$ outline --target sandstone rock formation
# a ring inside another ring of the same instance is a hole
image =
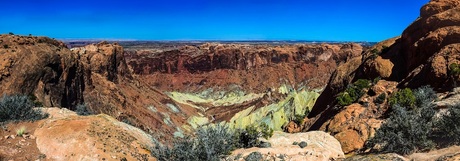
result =
[[[456,146],[452,146],[452,147],[445,148],[437,150],[433,150],[429,152],[423,153],[415,153],[408,156],[401,156],[397,154],[391,153],[387,154],[367,155],[358,155],[349,157],[345,159],[342,160],[345,161],[376,161],[374,160],[383,161],[413,161],[417,160],[430,161],[454,161],[459,159],[460,155],[459,151],[460,147]]]
[[[307,45],[262,45],[240,44],[208,44],[197,46],[183,46],[178,49],[164,50],[147,50],[131,51],[127,52],[127,57],[128,63],[133,69],[135,74],[139,74],[151,85],[166,91],[205,90],[208,88],[225,88],[230,85],[234,84],[241,85],[243,89],[250,92],[254,91],[257,93],[264,92],[271,88],[277,88],[283,84],[288,84],[298,88],[303,85],[313,88],[321,88],[325,85],[324,80],[328,78],[330,73],[336,68],[337,64],[361,55],[363,47],[357,44],[329,44]]]
[[[312,131],[314,132],[290,134],[279,132],[275,132],[271,138],[267,140],[272,146],[268,148],[260,148],[238,149],[232,152],[232,155],[228,157],[233,159],[239,155],[240,155],[240,160],[244,160],[244,157],[248,156],[251,152],[260,152],[262,155],[264,160],[294,160],[317,161],[323,161],[340,159],[345,157],[341,149],[340,144],[338,141],[328,134],[320,131]],[[294,142],[299,143],[304,142],[308,143],[306,147],[302,148],[298,145],[293,145]]]
[[[78,60],[78,56],[70,52],[63,43],[44,37],[28,37],[8,35],[0,35],[0,43],[2,47],[0,49],[0,90],[4,94],[15,94],[19,93],[36,95],[40,102],[47,106],[73,107],[79,103],[83,102],[83,92],[85,85],[83,78],[83,71]]]
[[[148,149],[154,145],[154,139],[149,135],[140,129],[119,121],[105,114],[85,116],[79,116],[73,111],[63,108],[41,108],[42,111],[49,114],[49,117],[35,122],[18,122],[2,124],[0,143],[0,160],[54,160],[58,161],[75,160],[155,160],[151,155]],[[16,129],[25,128],[23,136],[16,135]]]
[[[343,133],[352,136],[348,128],[338,130],[334,128],[324,128],[338,118],[344,118],[343,113],[350,113],[351,106],[341,108],[337,108],[335,99],[336,95],[344,90],[351,83],[359,79],[367,79],[372,80],[379,77],[388,81],[393,81],[398,83],[397,87],[402,88],[406,87],[415,88],[425,85],[429,85],[439,92],[450,90],[455,87],[459,80],[459,76],[452,73],[451,64],[460,63],[460,57],[458,57],[460,40],[459,34],[460,18],[460,2],[453,0],[433,0],[426,5],[422,7],[420,17],[403,32],[401,37],[397,37],[380,43],[366,51],[362,58],[355,58],[340,66],[332,75],[327,86],[319,98],[308,117],[309,118],[305,130],[313,130],[322,129],[330,132],[334,134]],[[347,136],[338,135],[342,145],[348,146],[350,141]],[[380,118],[380,114],[367,115],[368,118]],[[344,148],[346,152],[350,152],[360,147],[352,148]],[[359,122],[354,123],[360,127],[368,124]],[[378,113],[384,113],[386,109],[377,109]],[[338,121],[345,123],[350,119],[342,119]],[[356,105],[352,105],[352,107],[356,110]]]
[[[153,146],[153,138],[141,130],[127,124],[120,122],[109,116],[104,114],[88,116],[77,116],[75,112],[64,109],[51,108],[43,110],[50,114],[50,118],[37,122],[38,126],[34,133],[36,137],[37,147],[41,153],[45,154],[47,159],[54,160],[143,160],[153,160],[148,149]]]
[[[322,124],[319,130],[327,131],[340,142],[345,153],[349,153],[363,148],[365,141],[374,136],[376,129],[378,129],[383,121],[382,117],[384,117],[388,107],[387,102],[380,103],[376,103],[377,97],[382,94],[389,96],[395,90],[397,83],[395,82],[389,82],[382,80],[374,85],[370,90],[372,95],[366,94],[360,99],[359,103],[355,103],[344,107],[339,112]],[[316,119],[310,119],[314,121]]]
[[[122,47],[116,44],[109,44],[104,42],[70,50],[61,42],[43,37],[31,37],[12,35],[0,35],[0,43],[3,47],[0,51],[0,90],[5,94],[16,94],[35,95],[38,101],[43,103],[47,107],[65,107],[73,110],[77,104],[85,104],[93,113],[105,113],[115,118],[139,127],[164,141],[172,137],[175,132],[182,132],[180,127],[185,123],[188,116],[196,114],[196,109],[185,105],[181,105],[181,111],[174,111],[170,106],[179,106],[180,104],[175,102],[161,92],[148,86],[132,75],[125,61]]]

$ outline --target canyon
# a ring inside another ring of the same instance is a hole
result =
[[[295,152],[286,157],[317,160],[341,159],[350,160],[376,159],[387,160],[419,160],[454,159],[460,156],[457,146],[403,156],[396,154],[365,155],[362,151],[366,143],[388,119],[391,109],[389,101],[376,102],[380,94],[389,97],[404,88],[413,89],[428,85],[436,92],[437,99],[431,103],[438,114],[457,104],[460,96],[457,86],[460,76],[452,64],[460,64],[459,50],[460,38],[460,2],[453,0],[433,0],[422,7],[419,18],[407,27],[401,35],[369,46],[362,43],[262,43],[240,42],[109,42],[64,42],[46,37],[12,35],[0,35],[0,91],[5,95],[19,94],[29,96],[47,108],[39,108],[50,116],[36,122],[6,122],[0,132],[0,159],[27,160],[33,159],[56,160],[97,160],[110,158],[114,160],[156,160],[149,153],[149,148],[157,144],[172,145],[175,139],[194,134],[194,130],[202,126],[226,122],[234,129],[243,129],[251,125],[261,126],[266,125],[275,131],[275,138],[265,140],[274,147],[264,148],[237,149],[229,157],[236,158],[240,154],[248,155],[253,152],[264,152],[263,156],[276,160],[281,150]],[[367,80],[369,86],[359,98],[347,105],[340,104],[337,98],[362,80]],[[27,137],[21,140],[14,136],[14,130],[20,126],[28,126]],[[307,141],[310,146],[303,150],[296,145],[291,145],[295,141]],[[75,113],[83,105],[92,115],[80,116]],[[323,145],[333,147],[328,149],[314,148]],[[72,150],[72,146],[79,146],[80,150]],[[32,153],[24,155],[24,149]],[[323,143],[319,137],[329,141]],[[315,159],[307,156],[315,154]]]

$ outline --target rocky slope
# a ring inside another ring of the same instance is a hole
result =
[[[201,91],[210,88],[226,88],[231,85],[240,85],[245,91],[259,93],[265,92],[271,88],[277,88],[284,84],[288,84],[295,88],[306,86],[312,89],[321,88],[325,85],[324,82],[337,65],[356,56],[360,56],[364,48],[357,44],[329,44],[307,45],[262,45],[240,44],[213,44],[208,43],[197,46],[183,46],[176,49],[169,49],[165,50],[159,49],[140,50],[127,52],[127,59],[128,63],[133,69],[135,74],[139,74],[151,85],[165,91]]]
[[[196,109],[183,104],[178,112],[176,108],[181,104],[176,103],[166,95],[148,86],[132,75],[125,61],[122,47],[116,44],[109,44],[104,42],[70,50],[63,43],[44,37],[40,37],[9,35],[0,35],[1,46],[0,51],[0,89],[3,94],[17,94],[34,95],[45,107],[63,107],[74,110],[77,105],[84,104],[94,113],[105,113],[117,119],[134,125],[164,140],[168,140],[176,132],[181,133],[181,126],[185,123],[189,115],[196,114]]]
[[[193,127],[214,122],[227,121],[231,123],[233,127],[242,128],[252,124],[256,125],[264,123],[276,130],[282,130],[289,122],[299,116],[303,116],[311,110],[313,104],[318,96],[317,91],[325,86],[325,81],[338,64],[355,57],[360,57],[364,48],[358,44],[286,44],[282,45],[266,44],[225,44],[208,43],[199,45],[183,45],[173,48],[169,46],[147,47],[143,49],[127,50],[126,55],[127,62],[136,74],[144,81],[150,85],[163,91],[168,91],[167,93],[174,101],[192,106],[201,111],[199,115],[188,118],[188,123]]]
[[[44,108],[44,112],[50,114],[48,118],[39,121],[27,123],[12,123],[4,125],[5,128],[0,131],[2,136],[0,146],[0,159],[11,160],[88,160],[155,160],[150,154],[148,149],[153,146],[153,140],[151,136],[139,129],[125,123],[120,122],[109,116],[104,114],[87,116],[79,116],[74,112],[66,109],[50,108]],[[15,130],[9,130],[21,127],[25,128],[25,134],[22,136],[16,136]]]
[[[365,108],[363,112],[358,110],[370,103],[370,107],[374,107],[371,100],[359,100],[360,104],[354,104],[341,108],[337,108],[335,99],[338,93],[342,92],[350,83],[360,79],[368,79],[372,80],[379,77],[385,80],[386,84],[391,84],[396,83],[398,88],[408,87],[413,88],[419,87],[425,85],[429,85],[439,92],[447,91],[453,89],[458,81],[460,80],[459,75],[454,73],[454,70],[448,66],[460,63],[458,55],[459,51],[458,49],[460,41],[460,32],[459,28],[460,24],[460,2],[453,0],[433,0],[421,8],[420,17],[403,32],[401,37],[398,37],[381,42],[365,52],[364,56],[360,58],[355,58],[340,66],[332,75],[327,86],[319,98],[308,117],[304,130],[314,130],[321,129],[332,133],[342,143],[342,147],[347,152],[351,152],[362,147],[364,141],[372,135],[369,131],[375,130],[375,127],[370,126],[368,121],[363,122],[355,120],[372,119],[382,120],[381,113],[385,113],[386,109]],[[391,94],[394,88],[392,86],[383,88],[387,95]],[[340,125],[344,124],[348,126],[339,126],[339,131],[336,127],[337,121]],[[366,94],[363,98],[369,97]],[[379,111],[373,113],[372,110]],[[351,140],[361,140],[357,142]]]

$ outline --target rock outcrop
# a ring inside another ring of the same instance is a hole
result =
[[[88,116],[78,116],[75,112],[65,109],[49,108],[43,110],[50,114],[50,118],[36,122],[38,127],[33,134],[36,138],[37,147],[46,157],[46,159],[55,160],[154,160],[150,153],[149,148],[154,145],[153,140],[150,136],[141,130],[127,124],[120,122],[109,116],[104,114]]]
[[[391,153],[387,154],[365,155],[358,155],[349,157],[345,159],[342,160],[345,161],[376,161],[374,160],[383,161],[412,161],[416,160],[431,161],[455,161],[460,159],[460,147],[458,146],[453,146],[446,148],[437,150],[433,150],[429,152],[423,153],[415,153],[408,156],[401,156],[397,154]]]
[[[70,50],[61,42],[43,37],[32,37],[12,35],[0,35],[0,43],[3,47],[0,51],[0,90],[5,94],[18,94],[33,95],[47,107],[64,107],[73,110],[78,104],[85,104],[93,113],[105,113],[117,119],[134,125],[160,138],[164,141],[173,137],[173,133],[182,132],[180,127],[185,123],[188,116],[196,114],[196,109],[182,104],[180,112],[172,110],[170,106],[176,106],[180,105],[161,92],[150,87],[132,75],[125,61],[123,47],[116,44],[109,44],[104,42]]]
[[[0,35],[0,90],[4,94],[32,94],[37,96],[38,100],[46,106],[72,107],[83,102],[83,92],[85,87],[82,64],[78,60],[78,55],[72,54],[70,52],[63,43],[44,37],[29,37],[9,35]]]
[[[358,79],[367,79],[372,80],[379,77],[387,81],[391,81],[396,82],[398,88],[406,88],[404,87],[416,88],[425,85],[429,85],[439,92],[447,91],[453,89],[460,79],[460,77],[452,72],[451,64],[460,64],[459,50],[460,40],[460,2],[453,0],[433,0],[426,5],[422,7],[420,17],[403,32],[401,37],[397,37],[380,43],[366,51],[361,58],[355,58],[339,66],[332,75],[327,86],[319,98],[308,117],[305,130],[316,130],[321,129],[336,134],[344,133],[348,135],[333,135],[339,138],[343,146],[347,146],[355,132],[350,133],[350,127],[341,129],[329,128],[336,119],[340,124],[347,123],[352,118],[357,118],[352,114],[364,103],[360,101],[360,105],[354,105],[338,108],[337,103],[335,99],[338,93],[344,91],[347,86]],[[373,115],[368,115],[365,117],[377,119],[382,116],[378,113],[384,113],[387,109],[375,109],[379,112]],[[366,122],[354,121],[357,126],[368,126]],[[343,147],[346,152],[352,152],[360,147],[349,148]],[[359,129],[357,134],[362,134]],[[366,141],[365,137],[361,142]],[[354,112],[350,113],[352,108]],[[347,115],[351,117],[343,117]],[[360,135],[360,139],[364,138]]]
[[[127,51],[127,57],[128,63],[133,69],[135,74],[140,74],[143,79],[151,85],[166,91],[205,90],[208,88],[224,88],[230,85],[235,84],[241,85],[243,89],[248,91],[263,92],[270,88],[277,88],[283,84],[287,84],[297,87],[305,85],[311,88],[321,88],[325,86],[324,79],[325,81],[338,64],[357,56],[360,56],[364,48],[358,44],[324,44],[302,45],[265,45],[243,44],[208,44],[197,46],[183,46],[178,49],[167,50],[165,51],[149,50]]]
[[[49,114],[49,117],[42,120],[30,122],[18,122],[2,123],[3,128],[0,131],[0,160],[52,160],[61,161],[74,160],[78,161],[89,160],[155,160],[151,155],[149,150],[154,144],[154,139],[149,135],[140,129],[119,121],[109,116],[104,114],[85,116],[79,116],[73,111],[63,108],[40,108],[42,112]],[[23,129],[23,135],[17,135],[16,129]]]
[[[312,131],[314,132],[290,134],[279,132],[275,132],[273,136],[269,140],[265,140],[270,143],[272,147],[264,148],[260,148],[238,149],[232,152],[232,155],[227,158],[232,159],[238,158],[237,156],[241,156],[237,160],[242,160],[250,154],[254,152],[258,152],[262,154],[264,160],[294,160],[317,161],[323,161],[340,159],[345,157],[341,149],[340,144],[338,141],[328,134],[320,131]],[[301,147],[296,144],[299,144],[303,142],[307,143],[305,147]]]

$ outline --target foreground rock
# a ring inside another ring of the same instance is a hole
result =
[[[58,160],[147,160],[154,160],[147,149],[153,145],[151,137],[141,130],[127,124],[120,122],[109,116],[103,114],[88,116],[77,116],[74,112],[63,109],[50,108],[44,110],[51,115],[49,119],[41,120],[33,135],[37,138],[37,146],[41,153],[45,154],[47,159]]]
[[[250,154],[254,152],[258,152],[262,154],[264,160],[306,160],[310,161],[317,160],[325,161],[338,159],[341,158],[345,158],[343,153],[339,142],[330,135],[326,133],[318,131],[312,132],[291,134],[279,132],[275,132],[271,138],[267,140],[272,146],[268,148],[260,148],[238,149],[232,152],[232,155],[227,158],[242,160]],[[307,146],[302,148],[298,145],[294,145],[294,143],[300,144],[305,141]]]
[[[401,156],[393,153],[389,154],[367,155],[363,155],[353,156],[342,160],[347,161],[417,161],[421,160],[426,161],[458,161],[460,158],[460,147],[458,146],[454,146],[446,148],[432,151],[424,153],[415,153],[408,156]]]
[[[29,122],[9,123],[2,126],[9,128],[0,130],[0,134],[8,136],[0,138],[0,160],[54,160],[59,161],[74,160],[78,161],[87,160],[155,160],[151,155],[148,149],[154,145],[153,138],[149,135],[141,130],[125,123],[120,122],[113,118],[105,114],[84,116],[79,116],[74,112],[67,109],[51,108],[42,108],[43,112],[49,113],[49,117],[45,119],[33,122]],[[24,136],[16,136],[16,129],[25,128]]]

